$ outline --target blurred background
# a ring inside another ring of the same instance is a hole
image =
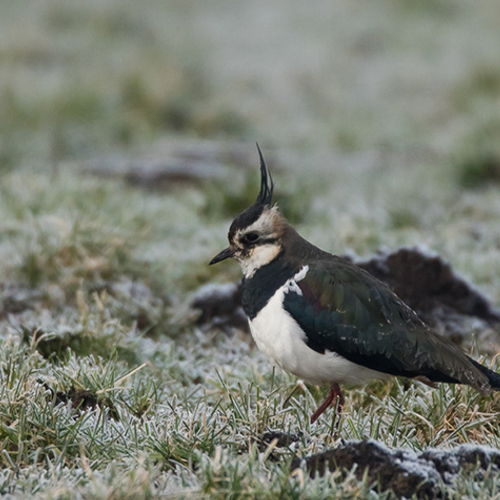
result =
[[[424,304],[432,293],[450,292],[461,306],[472,296],[473,314],[459,312],[442,303],[432,309],[436,327],[478,358],[498,359],[499,319],[500,291],[500,1],[484,0],[195,1],[191,0],[0,0],[0,443],[0,493],[25,498],[75,498],[147,498],[186,487],[177,496],[234,496],[299,498],[366,497],[369,478],[355,491],[349,478],[345,491],[335,478],[316,483],[303,475],[291,482],[287,468],[293,455],[306,456],[334,445],[333,422],[326,418],[310,428],[308,415],[321,398],[321,389],[297,390],[296,379],[272,367],[247,336],[236,287],[242,273],[234,261],[208,267],[209,260],[227,245],[227,231],[234,216],[254,201],[259,188],[257,140],[275,179],[275,201],[302,235],[325,250],[363,260],[381,257],[371,264],[382,275],[390,270],[383,256],[404,247],[418,247],[425,255],[438,256],[487,300],[478,301],[439,259],[413,259],[403,250],[394,266],[402,283],[413,293],[417,282]],[[375,383],[349,393],[340,436],[343,440],[371,438],[390,446],[414,449],[475,442],[498,448],[498,399],[443,385],[439,391],[398,383]],[[498,473],[492,468],[493,480],[484,480],[484,499],[498,493]],[[457,498],[480,490],[471,485],[442,495]],[[218,306],[230,316],[224,324],[216,316]],[[276,456],[274,436],[287,444]]]
[[[218,0],[212,2],[104,0],[82,2],[21,0],[0,4],[0,173],[3,185],[4,235],[21,238],[15,249],[2,245],[5,261],[36,274],[30,279],[41,283],[44,266],[29,261],[41,241],[32,234],[78,231],[101,224],[106,235],[123,230],[119,237],[137,247],[135,254],[166,269],[174,289],[188,289],[215,276],[206,267],[206,259],[224,244],[228,221],[254,198],[257,186],[255,141],[259,142],[276,177],[281,208],[306,236],[331,251],[364,253],[403,245],[424,244],[441,254],[499,298],[491,279],[497,264],[500,166],[500,29],[500,4],[494,0],[478,2],[442,0],[312,1],[237,2]],[[227,266],[216,272],[222,280],[237,278],[238,271]]]
[[[50,162],[89,157],[150,142],[168,136],[239,140],[303,150],[365,151],[371,149],[458,156],[465,150],[495,148],[500,125],[498,112],[500,81],[500,35],[497,23],[500,15],[498,2],[388,0],[378,1],[301,2],[297,1],[243,2],[146,1],[139,6],[133,1],[98,0],[85,2],[21,0],[1,3],[0,49],[1,171],[27,163],[40,167]]]

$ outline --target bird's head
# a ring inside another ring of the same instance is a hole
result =
[[[281,253],[283,236],[290,226],[284,217],[280,214],[276,205],[272,207],[272,199],[274,184],[259,147],[257,145],[260,161],[261,185],[259,194],[255,203],[237,216],[231,224],[228,235],[229,247],[220,252],[211,260],[210,265],[214,264],[231,257],[238,261],[242,268],[245,277],[249,277],[259,268],[271,262]]]

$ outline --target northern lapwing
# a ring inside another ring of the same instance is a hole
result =
[[[362,384],[374,379],[385,379],[394,376],[418,379],[431,385],[435,382],[466,384],[483,393],[500,389],[500,375],[470,358],[457,346],[435,332],[385,284],[367,272],[344,259],[320,249],[301,237],[272,203],[274,184],[259,148],[261,185],[256,202],[235,218],[228,232],[229,246],[211,259],[210,266],[230,257],[238,261],[243,270],[242,303],[249,320],[251,332],[257,345],[274,363],[308,383],[317,385],[328,383],[332,385],[327,398],[311,416],[311,424],[338,398],[337,411],[341,410],[343,402],[340,384]]]

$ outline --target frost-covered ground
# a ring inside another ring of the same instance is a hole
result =
[[[298,387],[294,378],[272,367],[245,336],[200,332],[187,305],[194,290],[207,282],[235,282],[241,273],[234,262],[208,268],[207,261],[223,247],[230,219],[257,194],[257,157],[253,143],[258,139],[275,177],[277,201],[304,236],[327,250],[367,257],[378,250],[417,245],[445,257],[456,271],[500,307],[500,123],[499,2],[433,1],[248,2],[132,1],[101,0],[92,2],[18,0],[0,5],[0,493],[16,498],[104,498],[235,496],[317,498],[337,496],[376,496],[367,479],[335,474],[312,480],[305,471],[289,476],[292,459],[326,451],[340,443],[332,436],[333,411],[311,426],[307,420],[326,388]],[[403,448],[419,455],[428,448],[448,449],[463,444],[500,448],[500,395],[483,397],[468,388],[442,386],[437,390],[396,381],[348,390],[338,440],[372,439],[391,449]],[[151,154],[168,162],[172,144],[180,146],[184,160],[197,161],[214,148],[221,153],[211,157],[206,169],[223,164],[225,177],[163,186],[159,190],[137,187],[124,178],[95,176],[88,165],[112,165],[116,158]],[[454,483],[442,486],[449,494],[490,498],[499,493],[496,475],[457,475]],[[499,334],[493,330],[477,332],[464,346],[496,369]],[[273,430],[294,436],[289,445],[262,439]]]

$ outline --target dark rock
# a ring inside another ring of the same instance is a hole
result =
[[[300,440],[300,436],[296,434],[285,433],[280,431],[269,431],[264,433],[261,437],[259,441],[263,446],[264,448],[268,446],[276,439],[276,447],[287,447],[291,444]]]
[[[51,394],[51,399],[55,399],[54,403],[55,406],[63,404],[70,404],[71,408],[75,410],[74,416],[76,417],[80,416],[82,411],[90,410],[94,410],[98,407],[102,409],[106,407],[108,408],[109,416],[115,420],[119,420],[119,415],[113,403],[107,398],[88,390],[78,389],[72,387],[66,392],[55,392],[48,384],[41,380],[37,381]]]
[[[433,463],[438,473],[444,477],[451,477],[445,475],[456,475],[462,470],[469,472],[473,472],[478,480],[482,479],[483,474],[490,466],[495,470],[500,470],[500,450],[492,449],[475,445],[463,445],[452,450],[443,450],[431,449],[421,454],[420,458],[427,460]]]
[[[83,410],[95,410],[97,406],[102,409],[107,408],[109,413],[109,416],[115,420],[119,420],[119,415],[113,403],[107,398],[96,394],[87,390],[78,390],[73,387],[72,386],[68,392],[57,392],[55,396],[55,404],[66,404],[70,403],[72,408],[76,410],[74,415],[79,416]]]
[[[180,183],[198,183],[210,180],[221,180],[227,172],[224,168],[216,164],[211,164],[205,161],[198,161],[187,159],[165,158],[149,155],[142,157],[135,158],[117,157],[110,157],[96,161],[86,170],[101,177],[122,179],[133,186],[153,190],[165,190],[172,189]]]
[[[302,436],[302,432],[300,430],[298,434],[286,432],[284,432],[277,430],[266,431],[261,436],[253,436],[251,442],[256,445],[260,452],[265,452],[269,455],[266,457],[272,461],[279,461],[286,455],[287,457],[290,452],[290,447],[295,443],[299,441]],[[248,453],[249,449],[247,444],[241,448],[241,452]]]
[[[97,407],[98,403],[98,399],[96,395],[90,391],[86,390],[77,390],[73,387],[67,392],[57,392],[55,396],[55,405],[66,404],[70,403],[72,408],[82,411],[89,409],[93,410]]]
[[[439,256],[433,256],[427,255],[415,248],[402,248],[395,252],[384,256],[376,257],[367,261],[355,263],[359,266],[390,285],[398,295],[417,311],[431,311],[437,307],[447,306],[457,312],[489,321],[500,321],[500,313],[493,310],[488,300],[464,280],[455,274],[450,265]]]
[[[488,300],[464,280],[455,274],[450,265],[439,256],[428,255],[415,248],[402,248],[390,254],[381,254],[369,260],[354,262],[359,266],[390,286],[398,296],[417,312],[426,323],[441,330],[455,341],[460,341],[464,336],[469,335],[474,326],[486,328],[490,325],[500,322],[500,313],[494,310]],[[472,323],[469,318],[478,318],[480,322]]]
[[[441,496],[441,484],[451,484],[462,471],[473,474],[475,480],[481,480],[486,470],[491,467],[494,473],[500,472],[500,451],[480,446],[465,445],[449,450],[429,450],[418,455],[414,452],[403,450],[391,450],[373,441],[346,442],[336,449],[301,459],[295,457],[291,466],[293,470],[304,464],[311,477],[324,475],[327,471],[342,470],[346,475],[351,469],[360,480],[366,472],[374,490],[391,491],[398,497],[436,498]]]
[[[292,444],[299,441],[302,433],[297,434],[278,431],[269,431],[254,439],[259,451],[268,453],[268,459],[276,462],[281,460],[284,455],[289,453],[289,449]],[[273,445],[272,449],[268,448]]]
[[[134,187],[142,187],[151,190],[164,190],[171,188],[180,183],[197,183],[202,181],[222,179],[225,173],[224,169],[217,165],[213,165],[206,163],[194,163],[190,161],[178,161],[175,163],[171,162],[167,163],[160,162],[148,165],[142,162],[130,165],[123,178]]]
[[[145,154],[136,154],[131,156],[115,155],[97,159],[84,166],[86,172],[103,177],[122,179],[136,187],[140,187],[150,190],[167,190],[175,188],[180,183],[197,184],[209,181],[222,181],[226,176],[230,165],[249,169],[255,167],[255,148],[245,143],[202,140],[182,140],[177,138],[173,140],[165,140],[155,145]]]
[[[201,311],[196,323],[204,330],[207,331],[216,328],[221,330],[229,334],[236,330],[249,333],[248,321],[241,305],[241,284],[227,283],[225,284],[211,284],[205,285],[198,289],[193,296],[190,304],[193,309]]]

